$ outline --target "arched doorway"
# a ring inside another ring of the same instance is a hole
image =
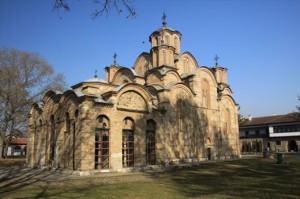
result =
[[[156,157],[155,144],[156,146],[155,137],[156,123],[152,120],[148,120],[147,122],[146,139],[146,164],[149,165],[154,165],[156,162]]]
[[[212,153],[211,146],[212,146],[211,142],[211,138],[209,136],[206,141],[206,152],[207,160],[211,160],[212,158]]]
[[[295,140],[289,140],[288,145],[288,151],[291,152],[298,152],[298,148],[297,143]]]

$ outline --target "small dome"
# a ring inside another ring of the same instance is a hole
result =
[[[96,82],[107,83],[107,81],[100,79],[97,77],[93,77],[89,79],[88,79],[82,82]]]

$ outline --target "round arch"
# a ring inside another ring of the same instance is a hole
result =
[[[211,81],[209,82],[212,82],[214,87],[217,87],[217,82],[215,77],[211,71],[206,67],[200,67],[197,71],[196,73],[198,73],[200,77],[203,77],[203,74],[200,73],[204,73],[207,74],[210,78]]]
[[[110,128],[110,119],[105,115],[101,114],[99,115],[98,115],[96,119],[97,121],[97,126],[101,128]]]
[[[49,101],[50,100],[52,100],[55,104],[58,100],[59,102],[59,100],[61,96],[61,94],[58,94],[54,91],[50,90],[46,92],[42,99],[43,102],[45,103]]]
[[[198,62],[191,52],[187,51],[185,53],[184,51],[181,55],[181,57],[184,56],[188,56],[193,62],[196,67],[200,67],[199,66]]]
[[[185,52],[181,54],[177,63],[176,62],[176,66],[181,77],[184,77],[195,73],[196,69],[199,68],[198,62],[197,61],[193,55],[189,52]]]
[[[130,69],[123,67],[124,68],[120,68],[114,75],[112,79],[112,84],[119,85],[125,83],[134,82],[135,76],[134,72]]]
[[[233,106],[231,107],[236,107],[238,105],[234,99],[231,95],[226,95],[228,94],[224,95],[223,94],[222,101],[225,100],[226,100]]]
[[[156,71],[146,74],[146,81],[148,85],[151,84],[157,84],[161,83],[162,75],[158,70],[154,70]]]
[[[177,82],[181,82],[181,80],[180,76],[177,71],[172,70],[168,70],[170,71],[167,71],[164,77],[165,81],[167,81],[169,80],[167,79],[171,79],[168,81],[170,81],[173,80]]]
[[[144,52],[140,54],[137,58],[135,62],[133,67],[135,71],[137,74],[138,75],[144,77],[145,74],[148,69],[149,71],[149,63],[150,65],[149,61],[150,57],[149,53]]]
[[[116,90],[117,94],[117,99],[124,93],[130,91],[135,92],[141,96],[143,97],[146,102],[152,102],[154,97],[156,96],[152,96],[150,92],[146,90],[143,86],[135,83],[130,83],[121,87]]]
[[[170,85],[171,86],[167,88],[171,90],[176,89],[181,89],[185,92],[188,97],[192,97],[195,96],[194,92],[188,87],[183,83],[181,82],[179,83],[178,83]]]

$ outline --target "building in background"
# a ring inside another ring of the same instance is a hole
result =
[[[197,162],[205,160],[234,158],[239,157],[240,153],[238,123],[237,117],[238,109],[227,80],[227,69],[218,65],[211,67],[201,66],[190,52],[181,52],[181,33],[167,26],[164,17],[162,27],[154,31],[148,38],[152,48],[147,52],[142,52],[137,58],[134,65],[130,68],[119,65],[114,54],[113,64],[105,68],[105,80],[99,79],[96,75],[92,78],[74,85],[72,89],[59,94],[51,90],[45,94],[41,103],[34,104],[29,114],[28,147],[27,163],[32,167],[41,166],[70,169],[84,171],[98,170],[105,171],[116,171],[149,165],[162,164],[175,164],[181,162]]]
[[[298,152],[300,148],[300,118],[299,113],[288,113],[290,114],[283,115],[260,117],[256,117],[250,118],[240,125],[240,142],[241,150],[242,154],[260,153],[264,151],[279,152]]]
[[[27,147],[27,138],[23,136],[24,137],[12,136],[8,139],[7,157],[23,157],[23,159],[26,155]]]
[[[1,156],[2,157],[7,157],[12,158],[16,157],[17,158],[21,157],[24,158],[26,157],[27,145],[27,137],[21,132],[17,130],[15,130],[9,135],[5,136],[5,142],[0,142],[1,143],[3,143],[2,149],[0,151],[2,151]]]

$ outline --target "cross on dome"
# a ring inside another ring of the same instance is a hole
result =
[[[117,61],[116,62],[117,56],[116,51],[113,56],[113,64],[116,65]]]
[[[165,28],[167,24],[166,20],[167,16],[166,16],[165,12],[163,12],[162,21],[163,28],[164,26]]]
[[[219,58],[217,54],[216,53],[214,60],[216,61],[215,64],[217,67],[218,63]]]

